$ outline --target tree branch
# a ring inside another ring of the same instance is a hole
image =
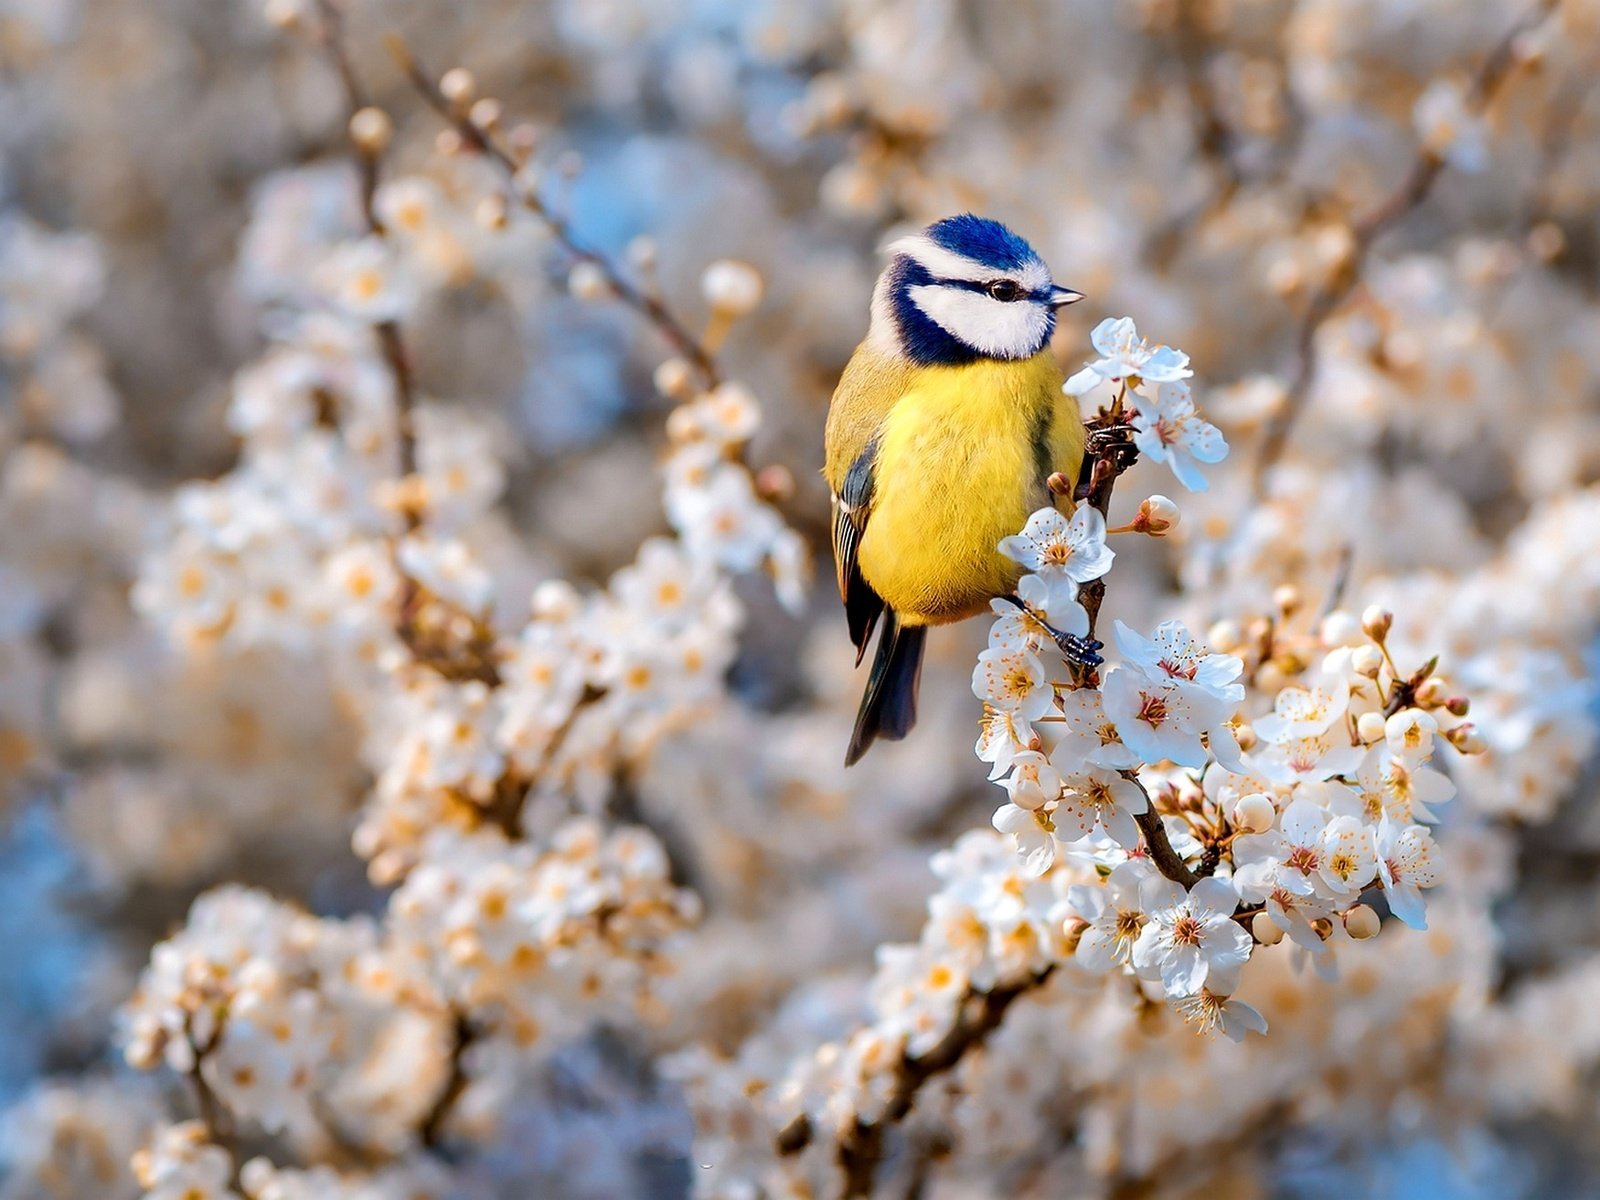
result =
[[[386,42],[398,65],[424,100],[455,130],[465,145],[495,164],[505,176],[512,198],[541,222],[574,260],[594,265],[611,291],[622,303],[654,326],[675,352],[690,363],[708,389],[719,385],[723,376],[712,354],[657,296],[637,286],[605,255],[580,241],[564,218],[550,209],[532,189],[515,185],[520,166],[516,157],[501,143],[496,134],[444,95],[432,75],[417,60],[401,38],[391,35]]]
[[[1398,188],[1363,217],[1350,222],[1351,244],[1343,260],[1333,269],[1309,302],[1296,336],[1294,367],[1283,401],[1269,420],[1253,471],[1254,495],[1262,496],[1266,475],[1283,454],[1295,425],[1304,408],[1318,367],[1317,334],[1358,284],[1367,257],[1379,237],[1425,202],[1445,165],[1436,149],[1420,145],[1410,169]],[[1521,62],[1519,43],[1524,36],[1550,16],[1561,0],[1535,0],[1485,57],[1466,99],[1467,109],[1475,115],[1482,115]]]

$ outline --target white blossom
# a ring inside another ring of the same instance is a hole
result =
[[[1232,917],[1239,899],[1229,881],[1213,877],[1201,879],[1189,891],[1165,877],[1148,877],[1141,885],[1140,900],[1148,919],[1132,950],[1132,965],[1159,978],[1169,997],[1190,996],[1201,990],[1212,970],[1227,971],[1240,966],[1250,955],[1251,937]]]

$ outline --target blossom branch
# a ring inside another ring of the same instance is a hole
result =
[[[1131,442],[1131,430],[1123,413],[1123,393],[1109,407],[1101,410],[1087,425],[1086,454],[1080,469],[1076,498],[1107,516],[1116,480],[1137,460],[1138,452]],[[1135,816],[1152,862],[1163,875],[1189,889],[1199,878],[1174,850],[1154,803],[1135,771],[1126,770],[1119,773],[1139,788],[1147,800],[1144,812]],[[1093,639],[1105,592],[1105,579],[1100,577],[1082,586],[1079,597],[1089,617],[1089,637]]]
[[[1364,216],[1348,223],[1349,242],[1343,255],[1311,299],[1296,334],[1295,365],[1284,398],[1269,420],[1253,471],[1253,490],[1261,496],[1266,475],[1283,454],[1295,425],[1304,408],[1318,368],[1317,336],[1322,327],[1340,308],[1357,285],[1373,244],[1387,231],[1418,208],[1428,198],[1446,163],[1439,149],[1423,143],[1401,185]],[[1552,14],[1561,0],[1536,0],[1487,54],[1464,101],[1469,115],[1481,117],[1525,58],[1522,39]]]
[[[998,1028],[1010,1007],[1022,996],[1044,985],[1054,972],[1054,966],[1048,966],[1013,983],[987,990],[969,989],[959,1004],[959,1017],[950,1032],[927,1053],[915,1056],[903,1054],[896,1063],[889,1095],[878,1117],[870,1121],[857,1117],[837,1145],[837,1160],[845,1176],[843,1195],[847,1197],[870,1195],[878,1167],[884,1156],[886,1131],[909,1114],[923,1085],[955,1067],[968,1052],[979,1047]],[[774,1145],[781,1156],[793,1156],[810,1145],[815,1134],[808,1116],[802,1113],[780,1130]]]
[[[709,390],[722,382],[721,371],[707,345],[695,337],[659,297],[633,283],[614,262],[579,239],[564,218],[549,207],[532,188],[516,186],[521,163],[486,124],[446,96],[432,74],[423,67],[398,35],[387,38],[388,49],[419,94],[459,135],[463,144],[496,165],[506,177],[507,187],[514,200],[539,220],[574,260],[594,266],[616,298],[651,324],[682,358],[689,362]]]
[[[388,234],[377,212],[375,203],[386,136],[358,137],[359,120],[367,113],[378,113],[369,107],[366,91],[356,71],[348,47],[342,13],[335,0],[317,0],[317,9],[321,23],[320,40],[339,79],[344,98],[353,156],[359,173],[359,196],[362,213],[369,232],[378,238]],[[398,321],[390,317],[372,326],[392,379],[395,398],[397,436],[402,480],[415,474],[417,467],[414,420],[415,388],[411,361]],[[407,502],[403,507],[408,529],[415,529],[421,519],[414,504]]]

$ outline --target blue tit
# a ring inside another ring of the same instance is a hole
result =
[[[1062,372],[1047,347],[1060,308],[1083,297],[1054,283],[1047,265],[1026,241],[996,221],[968,214],[946,218],[888,245],[889,260],[874,289],[868,334],[852,355],[833,394],[826,424],[824,473],[832,495],[832,538],[837,578],[859,664],[881,616],[884,622],[845,762],[854,764],[877,738],[902,739],[913,725],[926,628],[978,614],[996,597],[1011,594],[1019,579],[1019,566],[999,553],[998,542],[1021,529],[1032,512],[1047,505],[1072,503],[1053,494],[1047,480],[1057,472],[1076,478],[1086,441],[1077,405],[1061,394]]]

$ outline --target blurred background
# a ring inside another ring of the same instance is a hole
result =
[[[1012,1147],[1002,1137],[921,1180],[928,1194],[1340,1196],[1600,1196],[1600,886],[1594,762],[1600,545],[1600,5],[1394,0],[349,0],[343,40],[370,100],[393,120],[382,200],[426,213],[410,252],[415,294],[402,315],[419,393],[464,440],[463,460],[498,502],[469,529],[502,627],[515,629],[541,579],[598,587],[667,524],[658,479],[667,410],[657,370],[674,349],[629,307],[589,293],[538,223],[483,216],[494,174],[458,147],[384,47],[394,33],[433,71],[464,65],[526,135],[542,195],[584,244],[641,273],[693,331],[712,317],[701,275],[714,259],[748,262],[765,282],[761,303],[718,338],[717,365],[754,395],[763,419],[746,455],[819,568],[805,603],[789,612],[759,572],[735,583],[744,616],[723,706],[652,748],[634,801],[687,863],[707,913],[690,946],[684,1007],[643,1044],[616,1029],[578,1035],[494,1098],[494,1119],[434,1195],[677,1196],[694,1186],[694,1124],[684,1094],[653,1058],[698,1043],[731,1055],[754,1039],[782,1057],[849,1024],[878,943],[915,936],[932,883],[929,855],[988,820],[994,799],[970,750],[979,708],[967,685],[982,621],[934,637],[918,733],[845,775],[838,764],[859,687],[830,579],[820,433],[832,384],[861,334],[885,236],[960,210],[1004,219],[1088,300],[1066,311],[1054,345],[1069,371],[1090,355],[1088,330],[1112,314],[1191,355],[1198,400],[1234,448],[1204,495],[1179,494],[1183,536],[1128,549],[1116,583],[1115,615],[1134,624],[1181,612],[1197,628],[1271,611],[1277,589],[1392,605],[1407,647],[1448,655],[1492,752],[1467,770],[1440,839],[1453,845],[1452,890],[1431,934],[1389,937],[1336,986],[1285,974],[1248,1059],[1128,1055],[1129,1091],[1070,1103]],[[142,1196],[126,1162],[162,1113],[186,1114],[181,1086],[122,1065],[123,1006],[152,950],[209,887],[248,883],[328,918],[379,914],[387,893],[350,842],[376,775],[367,713],[312,640],[196,645],[165,620],[152,575],[204,482],[238,470],[253,375],[339,245],[362,232],[345,97],[307,0],[0,0],[0,1087],[0,1197]],[[1141,1151],[1108,1150],[1094,1120],[1142,1106],[1158,1115]],[[1070,1066],[1081,1044],[1038,1023],[1020,1032]],[[1120,502],[1176,485],[1145,463]]]

